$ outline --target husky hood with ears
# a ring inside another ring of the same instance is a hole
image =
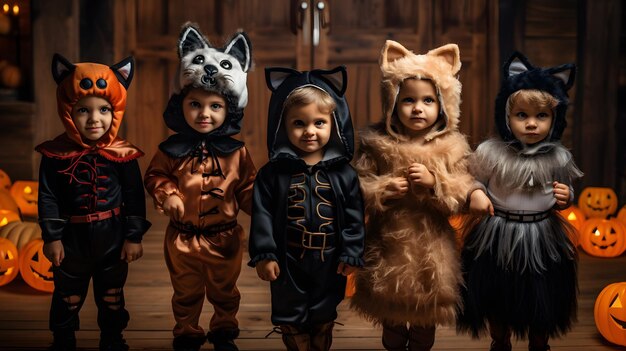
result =
[[[381,95],[383,110],[383,119],[388,133],[398,139],[405,140],[405,136],[398,132],[401,128],[400,123],[394,115],[394,110],[401,83],[406,79],[410,78],[431,80],[435,86],[440,102],[441,109],[440,118],[433,126],[430,132],[426,135],[425,140],[429,141],[437,136],[445,133],[450,130],[457,130],[460,117],[461,83],[456,77],[461,67],[459,47],[455,44],[448,44],[432,50],[422,55],[417,55],[407,49],[399,43],[391,40],[387,40],[381,51],[380,66],[382,74],[381,89]]]
[[[291,147],[286,135],[283,120],[283,107],[288,96],[295,90],[302,87],[309,86],[320,89],[330,95],[336,103],[336,107],[333,113],[333,133],[328,143],[323,161],[328,164],[343,160],[348,162],[352,159],[354,152],[354,134],[352,122],[347,102],[344,95],[347,85],[347,72],[343,65],[330,70],[299,71],[288,68],[266,68],[266,83],[272,94],[269,105],[267,137],[267,144],[270,162],[279,159],[293,159],[297,158]]]

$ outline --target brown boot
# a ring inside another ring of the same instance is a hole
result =
[[[512,345],[510,340],[511,334],[509,328],[503,325],[491,322],[489,324],[489,330],[492,341],[490,351],[512,351]]]
[[[435,338],[435,326],[421,327],[423,326],[411,326],[409,329],[409,334],[408,351],[430,351],[434,344]]]
[[[314,325],[311,330],[310,349],[312,351],[329,351],[332,343],[332,333],[334,326],[334,320],[326,323]]]
[[[548,343],[549,338],[547,333],[543,332],[539,332],[531,329],[529,332],[528,339],[529,344],[528,347],[529,351],[547,351],[551,349]]]
[[[281,325],[280,329],[282,333],[282,340],[288,351],[309,351],[311,342],[309,333],[295,326],[289,325]]]
[[[398,325],[390,326],[392,325],[383,324],[382,343],[384,348],[389,351],[406,351],[409,334],[408,330],[406,325]]]

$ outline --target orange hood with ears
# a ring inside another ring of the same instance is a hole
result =
[[[72,107],[82,98],[88,96],[95,96],[103,98],[111,104],[113,117],[110,130],[96,142],[95,149],[106,148],[112,144],[116,137],[122,121],[126,106],[127,90],[134,74],[134,59],[129,57],[112,66],[94,63],[79,63],[73,64],[59,54],[55,54],[52,63],[52,69],[53,77],[57,84],[57,95],[58,113],[65,128],[68,137],[83,148],[90,149],[89,145],[84,142],[72,119]]]

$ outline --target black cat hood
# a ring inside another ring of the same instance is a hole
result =
[[[543,91],[551,95],[559,101],[555,109],[552,129],[546,141],[559,141],[566,126],[566,112],[568,104],[568,97],[567,92],[574,83],[575,75],[575,64],[569,64],[548,68],[533,67],[522,53],[515,52],[503,66],[503,81],[495,102],[495,120],[498,131],[504,141],[513,141],[515,138],[509,126],[506,111],[506,104],[509,97],[515,92],[519,90],[531,89]]]
[[[343,65],[330,70],[299,71],[288,68],[266,68],[265,72],[267,85],[272,92],[269,106],[267,136],[267,144],[270,162],[282,159],[298,159],[289,142],[285,131],[283,119],[283,110],[284,104],[289,95],[295,90],[302,87],[309,86],[322,90],[331,96],[336,103],[336,107],[333,113],[333,129],[331,137],[326,147],[325,154],[322,162],[328,165],[340,161],[350,162],[354,153],[354,133],[349,108],[344,95],[347,84],[347,72]]]

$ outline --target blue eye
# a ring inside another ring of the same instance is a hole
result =
[[[232,63],[230,61],[224,60],[220,62],[220,66],[225,69],[230,70],[232,67]]]
[[[195,57],[194,58],[192,62],[195,64],[202,64],[206,61],[205,60],[204,56],[200,55],[199,55]]]

